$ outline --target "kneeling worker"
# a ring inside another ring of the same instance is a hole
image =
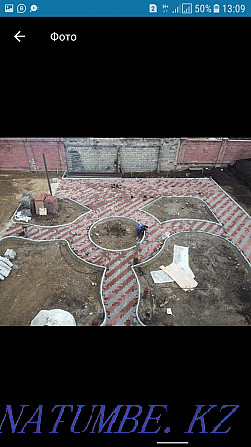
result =
[[[148,228],[148,226],[144,225],[139,225],[141,224],[137,225],[136,229],[137,233],[137,239],[140,239],[138,238],[143,237],[145,232]]]

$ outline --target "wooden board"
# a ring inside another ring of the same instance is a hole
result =
[[[169,275],[182,289],[186,291],[194,289],[197,285],[198,283],[185,272],[185,270],[173,262],[169,265],[165,267],[166,266],[160,266],[160,270],[161,269]]]

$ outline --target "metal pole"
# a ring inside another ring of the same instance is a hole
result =
[[[46,172],[47,179],[50,192],[50,193],[52,197],[52,193],[49,177],[47,167],[45,156],[44,152],[43,154],[43,158]]]
[[[160,159],[161,149],[163,149],[163,140],[161,144],[161,141],[160,143],[158,151],[157,167],[157,169],[156,169],[158,173],[160,170]]]

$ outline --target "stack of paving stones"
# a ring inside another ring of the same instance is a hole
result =
[[[69,224],[52,227],[41,227],[29,224],[29,240],[45,240],[66,239],[73,251],[82,259],[105,269],[102,285],[102,296],[105,312],[105,320],[103,325],[142,325],[138,317],[137,308],[140,296],[139,283],[133,268],[134,260],[137,256],[139,264],[151,258],[160,251],[166,238],[179,232],[203,232],[222,237],[233,243],[240,250],[247,262],[251,264],[251,217],[224,191],[211,178],[193,179],[185,178],[163,179],[165,178],[139,179],[135,178],[114,180],[102,179],[66,179],[62,180],[57,191],[57,198],[69,198],[89,208],[88,212]],[[89,239],[89,230],[92,224],[103,218],[111,217],[127,217],[135,220],[135,229],[138,222],[149,226],[145,237],[138,247],[116,252],[98,247]],[[218,223],[206,220],[192,219],[174,219],[161,222],[143,209],[162,197],[191,197],[203,200],[217,219]],[[14,224],[8,228],[6,236],[18,235],[20,226]],[[115,183],[119,184],[115,189],[110,186]]]
[[[9,260],[15,258],[16,254],[12,249],[7,249],[4,255],[5,256],[0,256],[0,280],[2,280],[6,279],[9,275],[13,266],[13,263]]]
[[[17,221],[18,220],[23,220],[27,222],[31,219],[32,215],[31,210],[31,202],[33,198],[31,192],[24,192],[22,196],[20,201],[20,205],[17,213],[15,217]]]

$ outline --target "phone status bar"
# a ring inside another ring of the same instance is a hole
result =
[[[148,2],[144,0],[127,0],[125,3],[117,0],[87,0],[83,2],[60,0],[44,0],[41,2],[26,2],[22,3],[16,2],[8,2],[0,4],[0,17],[99,17],[187,17],[231,17],[235,16],[242,17],[251,17],[251,2],[241,2],[237,3],[236,1],[229,3],[229,0],[224,0],[214,1],[210,0],[189,2],[180,2],[172,0],[166,3],[160,2]]]

